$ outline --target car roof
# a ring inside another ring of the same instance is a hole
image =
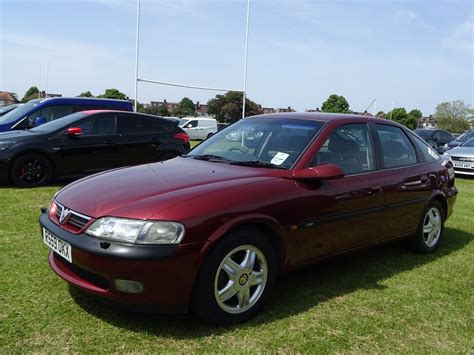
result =
[[[396,122],[392,121],[382,118],[371,116],[352,114],[330,113],[324,113],[320,112],[316,113],[310,112],[299,113],[295,112],[285,113],[264,114],[246,117],[246,119],[259,118],[269,119],[284,118],[319,121],[324,122],[351,120],[364,120],[368,122],[377,122],[390,123],[396,125],[400,125]]]

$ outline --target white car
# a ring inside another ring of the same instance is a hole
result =
[[[191,140],[203,140],[208,138],[217,132],[217,120],[213,118],[207,117],[186,117],[180,120],[179,127],[183,129],[187,133]]]

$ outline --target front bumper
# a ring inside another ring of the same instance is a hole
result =
[[[186,311],[191,298],[193,285],[198,271],[199,257],[202,243],[197,243],[178,245],[146,246],[129,245],[105,241],[83,234],[73,234],[61,228],[50,220],[45,211],[40,217],[40,226],[72,245],[72,264],[54,252],[50,250],[49,263],[54,272],[69,283],[88,292],[132,309],[179,313]],[[116,279],[140,282],[145,289],[140,293],[127,293],[117,290],[114,283]]]

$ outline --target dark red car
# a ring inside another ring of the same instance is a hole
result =
[[[70,184],[55,195],[50,207],[40,217],[44,241],[51,249],[48,262],[56,273],[74,286],[122,305],[176,312],[190,310],[206,320],[221,324],[244,321],[258,312],[271,292],[278,274],[343,253],[406,237],[417,251],[426,253],[435,251],[441,239],[445,220],[451,215],[457,192],[452,164],[444,160],[416,135],[402,126],[386,120],[352,115],[318,114],[282,114],[257,116],[244,119],[218,133],[195,148],[189,154],[168,161],[105,172]]]

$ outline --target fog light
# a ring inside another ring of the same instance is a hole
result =
[[[126,280],[116,279],[114,281],[116,289],[122,292],[131,293],[139,293],[143,292],[144,288],[142,283],[136,281]]]

